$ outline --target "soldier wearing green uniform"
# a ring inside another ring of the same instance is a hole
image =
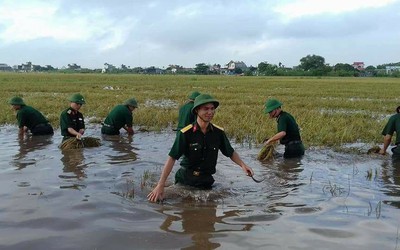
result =
[[[383,137],[384,135],[383,143],[383,147],[380,151],[379,153],[385,156],[387,149],[391,143],[392,138],[394,134],[395,131],[396,133],[396,138],[395,142],[396,146],[391,149],[393,153],[392,157],[395,158],[400,159],[400,147],[398,146],[400,143],[400,137],[398,133],[400,132],[400,105],[396,110],[397,114],[391,116],[389,119],[382,132]]]
[[[219,149],[225,156],[232,158],[230,159],[241,167],[246,174],[252,176],[254,171],[243,162],[236,151],[232,148],[228,139],[223,129],[211,122],[215,113],[215,109],[219,106],[219,102],[208,94],[201,94],[195,98],[192,113],[197,115],[196,121],[182,129],[178,133],[175,140],[163,169],[160,179],[157,185],[148,196],[149,201],[155,202],[164,198],[164,188],[166,180],[170,173],[176,161],[182,156],[181,167],[176,173],[174,182],[203,189],[210,189],[214,181],[213,175],[216,171],[216,167]]]
[[[276,118],[277,122],[277,130],[279,131],[265,142],[266,145],[274,142],[279,140],[281,144],[284,144],[285,146],[284,158],[290,158],[303,156],[305,151],[303,143],[302,143],[298,125],[292,115],[286,112],[281,109],[282,103],[275,99],[268,99],[265,104],[265,113],[267,113],[271,119]]]
[[[191,111],[194,105],[194,101],[197,96],[201,94],[197,91],[193,91],[188,97],[188,99],[184,105],[183,104],[179,110],[179,111],[177,130],[178,131],[190,124],[192,124],[195,120],[196,117],[195,116]]]
[[[9,101],[9,103],[16,112],[16,116],[18,123],[19,131],[19,135],[22,136],[29,131],[34,135],[51,135],[54,133],[53,129],[48,120],[44,117],[42,113],[30,106],[26,105],[21,97],[12,97]]]
[[[67,99],[70,101],[70,107],[62,112],[60,116],[60,124],[61,134],[63,137],[63,141],[72,137],[76,137],[77,139],[81,139],[81,137],[84,133],[85,129],[85,126],[83,114],[79,111],[82,105],[86,103],[84,97],[80,94],[74,94]]]
[[[134,131],[132,127],[133,117],[132,113],[138,106],[137,102],[135,98],[132,98],[125,101],[122,105],[118,105],[113,108],[106,118],[101,129],[101,134],[112,135],[120,135],[120,129],[123,128],[127,131],[129,135],[133,135]]]

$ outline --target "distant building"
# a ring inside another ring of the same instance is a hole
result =
[[[2,63],[0,63],[0,71],[13,71],[13,68],[6,64]]]
[[[32,62],[28,62],[25,64],[17,65],[16,68],[17,71],[22,72],[30,72],[34,71],[34,64],[33,66]]]
[[[242,72],[243,72],[247,70],[248,68],[246,64],[242,61],[232,61],[232,60],[226,65],[227,67],[227,74],[235,74],[239,68]]]
[[[365,66],[364,62],[354,62],[352,66],[356,69],[360,71],[364,70],[365,68]]]
[[[75,63],[71,64],[68,64],[68,69],[71,70],[81,70],[81,66],[80,66]]]
[[[106,63],[104,63],[104,66],[101,72],[102,73],[109,73],[117,69],[116,68],[114,65]]]
[[[386,73],[387,74],[392,74],[394,72],[399,72],[400,70],[400,66],[387,66],[385,67]]]
[[[220,74],[221,70],[221,65],[219,64],[215,64],[211,66],[210,65],[209,71],[214,74]]]
[[[143,72],[145,74],[164,74],[164,70],[163,70],[159,68],[153,67],[155,66],[150,66],[152,67],[145,68]]]

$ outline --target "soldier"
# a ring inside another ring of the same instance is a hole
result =
[[[52,127],[47,119],[43,115],[43,114],[34,108],[25,104],[22,98],[17,96],[13,97],[9,100],[9,104],[12,105],[12,109],[16,111],[16,116],[18,123],[19,131],[19,135],[22,136],[28,132],[28,130],[34,135],[52,135],[54,132]]]
[[[84,98],[80,93],[74,94],[68,99],[70,102],[70,107],[62,112],[60,116],[60,123],[61,133],[63,137],[64,135],[63,141],[72,137],[75,137],[80,140],[85,131],[85,125],[83,115],[79,111],[82,105],[86,103]]]
[[[132,98],[125,101],[122,105],[118,105],[113,108],[106,118],[101,129],[101,134],[112,135],[120,135],[120,129],[123,128],[127,131],[129,135],[133,135],[134,131],[132,127],[132,123],[133,117],[132,113],[138,106],[137,102],[135,98]]]
[[[196,117],[195,116],[191,111],[193,107],[195,98],[201,94],[197,91],[193,91],[188,97],[188,99],[185,104],[180,107],[179,112],[178,120],[177,131],[178,131],[188,125],[193,123],[194,122]]]
[[[215,109],[219,106],[219,102],[211,96],[207,94],[201,94],[195,98],[194,105],[191,112],[197,116],[196,121],[182,129],[178,133],[175,140],[163,169],[160,179],[157,185],[147,197],[150,201],[155,202],[164,198],[164,188],[166,180],[170,173],[176,161],[182,156],[181,167],[176,173],[174,182],[203,189],[207,189],[211,188],[214,181],[213,175],[216,171],[216,166],[219,149],[225,156],[232,158],[230,159],[241,167],[246,174],[252,176],[254,171],[243,162],[236,151],[232,148],[224,130],[220,127],[211,123],[215,113]]]
[[[397,146],[400,144],[400,137],[398,134],[400,131],[400,106],[396,108],[396,114],[392,115],[389,119],[382,132],[383,137],[384,135],[383,142],[383,147],[379,152],[380,154],[385,155],[387,149],[391,143],[394,132],[396,132],[396,137],[395,144],[397,145],[390,150],[393,152],[392,158],[400,159],[400,147]]]
[[[277,122],[277,127],[278,133],[273,136],[266,141],[265,145],[272,143],[279,140],[281,144],[284,144],[285,146],[284,158],[288,158],[299,157],[303,155],[305,150],[302,142],[298,125],[292,115],[286,112],[281,109],[282,103],[275,99],[268,99],[265,104],[265,113],[268,114],[271,119],[275,118]]]

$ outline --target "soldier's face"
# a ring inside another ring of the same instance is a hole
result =
[[[11,105],[11,109],[16,110],[22,109],[21,108],[21,106],[19,105]]]
[[[269,116],[271,119],[274,118],[278,117],[278,116],[280,113],[280,108],[276,108],[278,109],[274,109],[273,111],[269,112]]]
[[[78,103],[71,102],[71,108],[75,110],[76,111],[80,110],[80,109],[82,106],[82,104]]]
[[[212,120],[215,113],[215,108],[213,103],[210,103],[202,105],[198,108],[197,113],[198,117],[202,119],[203,121],[208,122]]]

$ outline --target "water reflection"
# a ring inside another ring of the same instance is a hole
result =
[[[63,164],[63,172],[66,174],[59,175],[60,178],[66,180],[67,184],[59,187],[62,188],[68,188],[79,189],[86,186],[83,184],[74,182],[77,180],[85,179],[87,176],[84,169],[88,166],[84,162],[83,148],[78,149],[70,149],[62,150],[62,156],[61,161]]]
[[[297,207],[301,207],[305,206],[304,201],[293,199],[288,196],[296,196],[296,193],[298,193],[301,186],[306,184],[301,180],[299,180],[299,177],[304,168],[301,162],[301,158],[279,158],[274,161],[273,164],[263,163],[263,164],[267,169],[269,177],[267,177],[269,181],[275,189],[268,191],[271,193],[268,197],[269,201],[272,202],[268,206],[268,211],[272,213],[279,213],[283,212],[282,208]]]
[[[51,135],[47,135],[45,136],[31,136],[19,137],[18,140],[19,149],[18,153],[14,155],[13,159],[12,164],[13,165],[19,170],[23,169],[30,165],[35,165],[38,158],[37,156],[33,157],[28,157],[29,154],[35,151],[41,150],[44,149],[53,142],[52,137]]]
[[[304,169],[300,158],[292,158],[288,159],[282,158],[276,160],[273,164],[267,163],[261,163],[267,170],[271,176],[269,178],[276,182],[279,186],[283,187],[296,189],[299,186],[304,184],[298,181],[299,175]]]
[[[187,234],[192,235],[192,245],[183,247],[182,249],[215,249],[221,246],[221,243],[214,242],[216,237],[215,233],[241,231],[249,231],[252,227],[254,223],[239,223],[231,224],[223,220],[228,219],[233,219],[239,216],[240,211],[236,210],[223,210],[217,209],[217,205],[213,203],[208,203],[204,205],[189,203],[184,203],[182,208],[174,208],[162,207],[158,211],[167,216],[165,220],[160,227],[163,231],[179,234]]]
[[[387,161],[383,161],[382,166],[382,179],[384,183],[386,189],[383,192],[387,195],[395,198],[392,200],[382,201],[386,204],[391,205],[395,207],[400,208],[400,159],[398,158],[394,158],[392,159]]]
[[[132,134],[127,136],[114,135],[103,135],[103,141],[107,141],[111,144],[107,145],[114,150],[113,151],[117,153],[115,155],[109,154],[105,155],[110,159],[110,164],[118,164],[130,162],[138,160],[137,159],[137,154],[135,151],[139,150],[138,149],[132,146],[133,138]]]

